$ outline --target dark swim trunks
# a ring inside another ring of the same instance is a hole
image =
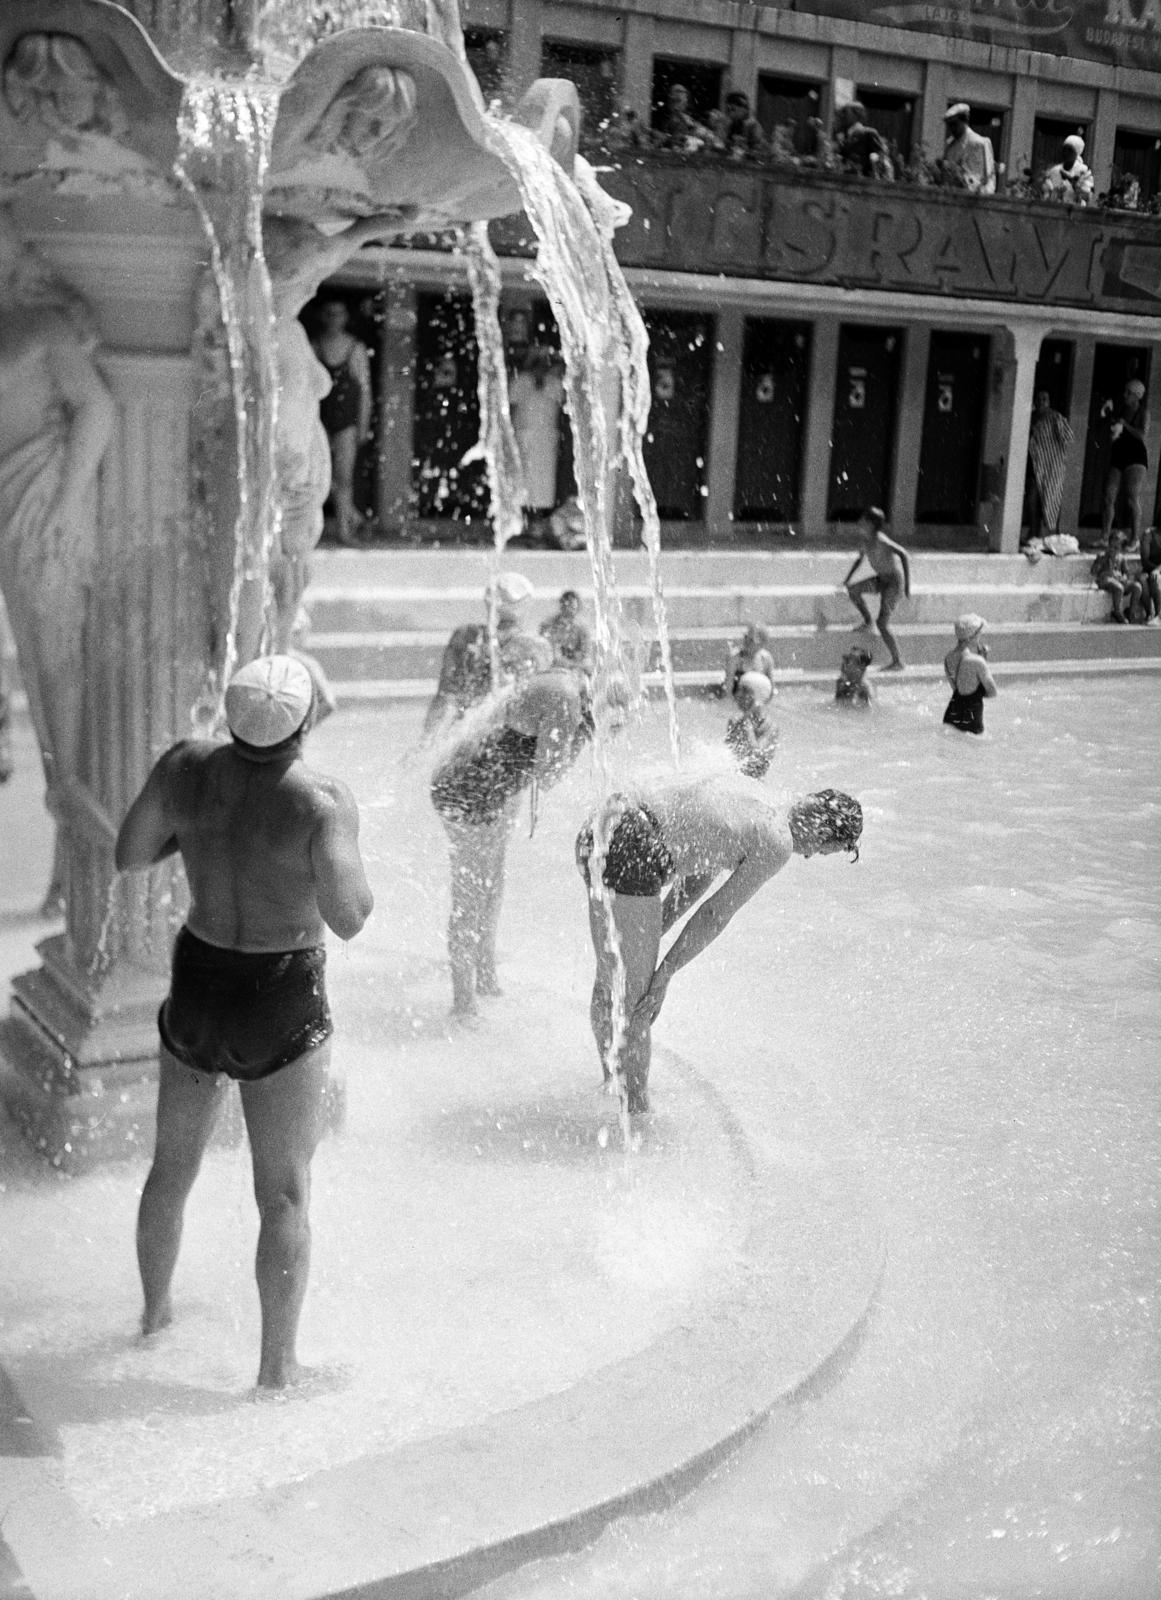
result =
[[[262,953],[241,952],[211,945],[183,927],[174,946],[170,994],[159,1012],[158,1023],[162,1044],[180,1063],[206,1074],[220,1072],[243,1082],[268,1077],[326,1041],[334,1030],[325,990],[325,947],[318,946],[286,952]]]
[[[643,803],[627,804],[610,834],[602,872],[602,882],[607,889],[622,895],[648,897],[658,896],[675,875],[675,863],[663,837],[659,820]],[[586,824],[577,838],[576,859],[586,883],[591,886],[589,863],[595,848],[592,824]],[[610,804],[616,803],[619,797],[613,796]]]

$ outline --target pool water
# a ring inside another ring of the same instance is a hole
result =
[[[877,1200],[889,1258],[880,1297],[861,1349],[841,1382],[779,1417],[717,1476],[666,1515],[617,1524],[588,1553],[531,1567],[487,1591],[495,1600],[534,1597],[862,1597],[1146,1600],[1161,1594],[1161,1352],[1157,1289],[1161,1260],[1158,1007],[1161,971],[1157,677],[1003,684],[982,741],[941,729],[944,694],[936,684],[893,684],[869,715],[839,712],[817,693],[785,690],[773,706],[783,735],[771,782],[795,791],[830,784],[859,795],[868,814],[861,862],[795,861],[671,987],[657,1035],[692,1057],[770,1156],[799,1145],[857,1159]],[[686,736],[717,738],[725,711],[703,703],[682,706]]]
[[[1157,676],[1002,683],[982,741],[943,730],[940,685],[894,681],[869,713],[833,707],[822,690],[784,690],[772,706],[783,736],[766,788],[773,796],[833,785],[859,796],[867,813],[861,861],[795,859],[670,988],[656,1038],[695,1067],[769,1162],[786,1171],[822,1156],[859,1169],[887,1245],[886,1277],[862,1342],[845,1372],[781,1413],[730,1463],[667,1514],[616,1523],[589,1551],[529,1566],[486,1591],[495,1600],[905,1596],[912,1600],[1145,1600],[1160,1595],[1158,1009],[1161,903],[1158,887]],[[9,1183],[5,1222],[21,1222],[24,1273],[62,1252],[47,1280],[14,1287],[5,1341],[68,1371],[72,1491],[90,1515],[140,1514],[240,1491],[431,1432],[560,1384],[623,1350],[626,1325],[643,1341],[694,1298],[742,1223],[719,1136],[660,1062],[651,1087],[672,1160],[643,1158],[635,1232],[607,1225],[625,1199],[623,1167],[600,1169],[598,1071],[586,1014],[593,966],[572,840],[596,790],[588,757],[544,800],[533,838],[524,812],[512,840],[500,946],[502,999],[479,1035],[447,1027],[447,856],[415,746],[422,706],[345,708],[311,736],[310,760],[348,780],[363,808],[362,841],[378,905],[363,937],[332,955],[330,982],[351,1107],[347,1134],[319,1150],[313,1209],[317,1250],[303,1326],[303,1357],[355,1364],[348,1391],[291,1407],[237,1409],[256,1349],[247,1163],[241,1150],[219,1154],[196,1192],[177,1282],[191,1308],[187,1331],[145,1361],[123,1352],[138,1293],[129,1242],[140,1169],[111,1169],[53,1192]],[[499,1304],[490,1279],[510,1250],[475,1227],[480,1214],[508,1216],[507,1186],[533,1143],[544,1212],[514,1218],[521,1253],[515,1293]],[[667,766],[666,718],[659,704],[614,752],[617,775]],[[728,710],[699,699],[680,706],[689,762],[720,746]],[[432,1317],[419,1340],[398,1307],[418,1283]],[[537,1262],[566,1266],[546,1308]],[[533,1001],[552,1026],[531,1042],[525,1016]],[[73,1303],[49,1304],[72,1273],[84,1287]],[[400,1162],[384,1163],[380,1132],[389,1120]],[[690,1197],[710,1194],[710,1211],[691,1215]],[[214,1235],[225,1202],[228,1249]],[[611,1208],[592,1224],[594,1193]]]

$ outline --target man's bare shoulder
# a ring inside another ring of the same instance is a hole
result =
[[[344,781],[310,767],[303,762],[296,762],[287,775],[295,793],[317,817],[320,821],[332,820],[337,821],[357,819],[358,814],[357,805],[352,792]]]

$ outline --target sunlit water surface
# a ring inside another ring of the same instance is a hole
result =
[[[1151,1600],[1158,1583],[1158,1010],[1157,677],[1003,685],[983,741],[942,731],[943,693],[934,683],[893,683],[868,715],[835,708],[820,690],[783,691],[773,706],[783,737],[767,788],[774,795],[833,784],[859,796],[867,814],[862,860],[795,860],[672,985],[656,1033],[724,1098],[762,1155],[784,1168],[809,1153],[857,1165],[880,1218],[889,1264],[864,1340],[840,1379],[778,1417],[738,1458],[668,1514],[617,1524],[587,1554],[541,1563],[493,1586],[494,1598],[772,1596]],[[465,1421],[599,1365],[611,1332],[645,1341],[707,1282],[737,1223],[717,1134],[659,1061],[653,1099],[681,1159],[644,1167],[638,1189],[627,1191],[621,1159],[601,1177],[596,1139],[607,1123],[586,1015],[592,963],[571,842],[594,793],[588,757],[546,797],[531,840],[525,811],[512,839],[500,955],[505,993],[475,1036],[447,1028],[447,856],[414,747],[421,707],[346,708],[311,736],[310,760],[348,780],[363,806],[363,841],[378,906],[362,938],[331,957],[337,1060],[349,1077],[349,1132],[320,1150],[315,1183],[316,1260],[304,1324],[304,1357],[352,1364],[349,1392],[285,1407],[257,1426],[237,1405],[256,1351],[248,1178],[242,1150],[216,1156],[196,1196],[178,1281],[194,1291],[186,1331],[142,1361],[124,1348],[137,1294],[130,1242],[139,1166],[60,1186],[55,1223],[33,1191],[4,1198],[83,1281],[74,1304],[51,1308],[22,1284],[13,1343],[75,1373],[73,1452],[95,1516],[115,1479],[132,1514],[236,1492]],[[617,767],[665,770],[669,739],[660,705],[616,753]],[[717,701],[681,704],[686,758],[720,744],[727,712]],[[514,1214],[504,1198],[525,1160],[536,1161],[543,1214]],[[691,1216],[687,1161],[701,1150],[717,1216]],[[437,1312],[419,1341],[398,1310],[417,1280]],[[512,1238],[524,1254],[514,1293],[495,1298],[490,1263],[509,1271]],[[382,1160],[376,1118],[391,1118],[399,1159]],[[553,1304],[536,1288],[542,1261],[552,1260]],[[638,1208],[636,1231],[617,1225],[627,1193]],[[156,1384],[157,1411],[141,1414],[141,1382]],[[552,1026],[531,1037],[531,1001]]]

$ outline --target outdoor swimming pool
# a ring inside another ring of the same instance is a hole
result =
[[[1157,676],[1003,682],[982,742],[942,731],[943,688],[922,680],[891,683],[870,715],[836,710],[821,690],[784,690],[772,707],[783,733],[768,789],[848,788],[867,809],[862,860],[795,860],[672,987],[656,1031],[722,1098],[761,1155],[781,1171],[849,1163],[876,1207],[889,1258],[878,1301],[851,1365],[827,1389],[805,1396],[672,1512],[618,1523],[585,1554],[545,1562],[491,1586],[494,1600],[612,1597],[921,1596],[1138,1600],[1159,1593],[1158,1083]],[[346,708],[311,737],[310,759],[348,779],[364,808],[363,840],[378,906],[363,938],[332,956],[331,986],[350,1101],[349,1131],[319,1151],[314,1204],[316,1258],[303,1326],[302,1357],[353,1364],[350,1389],[281,1408],[239,1406],[257,1351],[247,1162],[241,1149],[215,1154],[194,1199],[177,1286],[182,1327],[144,1357],[125,1347],[138,1304],[131,1240],[140,1161],[67,1183],[11,1182],[2,1202],[15,1277],[1,1353],[54,1373],[70,1492],[94,1518],[135,1517],[276,1482],[512,1404],[635,1348],[694,1298],[737,1233],[737,1198],[717,1127],[659,1061],[652,1088],[669,1155],[644,1157],[628,1229],[621,1159],[595,1142],[609,1120],[586,1018],[592,959],[571,842],[593,792],[587,758],[545,800],[533,839],[524,813],[512,841],[500,953],[504,995],[476,1034],[447,1027],[447,853],[413,746],[421,707]],[[689,750],[721,740],[726,707],[687,700],[680,715]],[[667,732],[659,704],[616,757],[663,767]],[[523,999],[549,994],[551,1029],[530,1038]],[[513,1210],[533,1162],[543,1213]],[[428,1320],[417,1330],[402,1313],[414,1288]]]

